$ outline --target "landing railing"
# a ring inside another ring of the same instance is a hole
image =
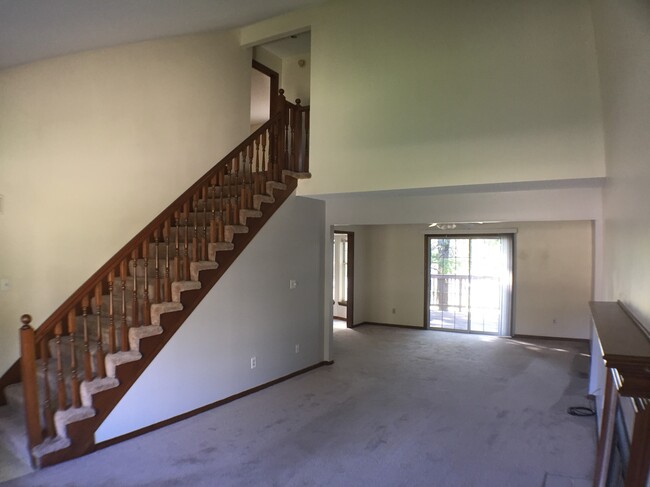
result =
[[[256,195],[266,195],[266,182],[280,180],[283,170],[309,172],[309,108],[287,102],[281,89],[277,112],[218,163],[161,213],[96,272],[34,331],[29,315],[22,316],[20,371],[23,384],[26,423],[30,450],[48,438],[55,438],[54,412],[82,406],[80,383],[107,377],[105,355],[129,350],[129,329],[152,326],[151,305],[172,302],[172,281],[189,281],[192,263],[211,260],[219,244],[225,243],[225,228],[240,223],[240,210],[253,209]],[[43,380],[36,380],[39,366]],[[18,370],[16,363],[10,370]]]

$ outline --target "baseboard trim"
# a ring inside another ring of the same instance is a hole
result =
[[[589,344],[591,340],[587,339],[575,338],[564,337],[544,336],[532,335],[520,334],[516,334],[510,338],[517,339],[528,339],[551,340],[560,340],[577,342]]]
[[[95,450],[102,449],[113,445],[145,434],[186,419],[234,401],[275,385],[323,366],[334,364],[334,361],[322,361],[315,364],[263,384],[201,407],[134,431],[96,444]]]
[[[404,329],[408,329],[425,330],[425,328],[420,326],[408,325],[401,325],[385,323],[373,322],[368,322],[366,321],[359,324],[355,325],[355,328],[358,327],[366,325],[378,326],[398,328]]]

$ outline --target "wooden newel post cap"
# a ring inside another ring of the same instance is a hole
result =
[[[300,106],[301,101],[300,98],[298,98],[295,100],[295,104],[299,106]]]
[[[284,89],[279,89],[279,95],[282,96],[284,95],[285,91]]]
[[[20,320],[23,324],[24,325],[20,328],[30,328],[30,324],[32,320],[32,319],[31,315],[27,314],[25,314],[21,316]]]

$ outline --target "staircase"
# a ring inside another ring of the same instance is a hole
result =
[[[179,197],[92,276],[34,331],[29,314],[21,317],[21,358],[0,379],[0,425],[0,438],[24,460],[39,468],[93,452],[94,433],[128,390],[270,217],[296,188],[298,179],[308,177],[309,108],[287,102],[281,89],[275,114]]]

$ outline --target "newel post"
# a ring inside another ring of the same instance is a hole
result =
[[[284,90],[280,88],[277,105],[277,109],[280,114],[279,121],[279,130],[276,134],[276,164],[274,173],[272,175],[274,179],[278,179],[282,173],[282,170],[286,168],[286,158],[288,149],[287,145],[288,141],[289,106],[284,95]]]
[[[20,329],[21,355],[20,363],[21,365],[21,376],[23,387],[25,414],[26,425],[30,449],[43,442],[42,432],[39,415],[39,406],[37,386],[36,365],[36,357],[35,334],[34,330],[30,325],[32,318],[30,315],[26,314],[20,318],[23,325]]]
[[[304,110],[301,105],[301,101],[299,98],[295,100],[296,106],[294,110],[293,123],[293,160],[293,165],[292,170],[298,172],[304,172],[303,165],[304,165],[303,154],[303,118]]]

